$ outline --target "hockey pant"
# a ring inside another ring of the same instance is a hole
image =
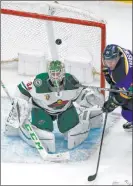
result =
[[[56,118],[59,131],[64,134],[65,139],[68,141],[68,149],[71,149],[79,145],[80,144],[87,138],[91,127],[93,128],[97,128],[101,127],[103,120],[103,115],[101,109],[97,108],[92,109],[92,108],[84,110],[79,116],[76,109],[73,105],[65,111],[59,114],[58,115],[57,117],[52,115],[50,115],[45,111],[39,108],[33,108],[32,111],[32,124],[38,128],[42,130],[46,130],[47,131],[52,132],[54,127],[53,126],[53,122]]]
[[[47,130],[51,132],[52,132],[54,127],[53,126],[53,121],[57,119],[57,122],[59,130],[62,133],[64,133],[74,127],[79,123],[79,117],[77,113],[76,108],[73,106],[72,106],[65,111],[60,114],[56,115],[58,116],[50,115],[47,112],[42,109],[38,108],[33,108],[32,111],[32,124],[36,126],[38,128],[43,130]]]
[[[131,110],[122,109],[121,115],[122,113],[123,118],[129,122],[133,121],[133,111]]]
[[[122,105],[122,110],[121,115],[122,113],[123,118],[129,122],[133,121],[133,100],[132,99],[128,101],[128,103],[123,106]]]

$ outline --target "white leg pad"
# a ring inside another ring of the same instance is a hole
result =
[[[89,123],[90,128],[100,128],[103,124],[103,113],[101,109],[102,108],[98,108],[92,107],[94,108],[88,108],[84,110],[83,111],[80,115],[80,122],[85,123]]]
[[[88,108],[90,109],[86,109],[79,115],[80,123],[76,126],[68,131],[69,132],[64,133],[65,140],[67,137],[68,143],[68,149],[71,149],[79,145],[84,141],[85,141],[89,134],[90,128],[98,128],[102,126],[103,124],[103,113],[100,108]]]
[[[15,128],[10,125],[5,125],[5,129],[4,134],[7,136],[17,136],[15,137],[19,136],[19,129],[17,128]]]
[[[76,126],[70,130],[66,133],[65,134],[65,138],[67,133],[68,146],[68,149],[71,149],[81,144],[88,136],[89,130],[90,130],[89,123],[89,122],[87,123],[80,123]]]
[[[42,143],[42,144],[47,151],[50,152],[55,152],[55,137],[53,133],[51,132],[39,129],[34,126],[32,126],[35,132],[39,138]],[[31,139],[29,134],[28,133],[24,128],[25,127],[20,127],[19,132],[20,137],[28,144],[33,147],[35,147],[35,146]]]
[[[90,114],[89,119],[91,128],[98,128],[102,127],[103,123],[103,113],[101,109],[99,108],[95,109],[97,108],[93,109],[92,108]]]

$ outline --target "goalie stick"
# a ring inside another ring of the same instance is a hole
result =
[[[69,160],[70,158],[70,153],[68,152],[61,153],[55,154],[48,154],[48,153],[44,147],[43,146],[40,140],[34,130],[29,120],[28,123],[27,121],[24,125],[25,130],[26,129],[30,136],[32,141],[33,141],[34,144],[36,149],[37,149],[40,155],[43,159],[43,160],[48,161],[62,161]],[[7,89],[2,81],[1,80],[1,85],[7,95],[11,101],[11,103],[13,102],[13,98],[10,95]],[[19,112],[19,108],[17,104],[18,119],[20,119]]]

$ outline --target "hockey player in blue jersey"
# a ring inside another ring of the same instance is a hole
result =
[[[133,63],[132,59],[133,57],[133,53],[129,50],[123,48],[119,46],[114,44],[109,44],[111,45],[107,45],[103,53],[103,60],[104,66],[103,70],[105,77],[106,81],[111,85],[111,88],[116,89],[126,90],[130,92],[130,95],[126,95],[123,93],[111,93],[111,97],[108,101],[104,102],[103,111],[113,112],[112,111],[119,106],[123,107],[122,108],[122,112],[121,113],[123,117],[128,122],[123,125],[124,129],[128,131],[132,131],[133,127]]]

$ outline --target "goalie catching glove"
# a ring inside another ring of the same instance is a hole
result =
[[[76,103],[77,103],[82,107],[91,108],[95,106],[102,107],[104,103],[104,97],[97,89],[93,88],[95,89],[91,89],[87,88],[83,90],[76,101]]]
[[[14,98],[12,105],[12,107],[8,117],[7,116],[6,123],[5,121],[6,126],[11,126],[15,128],[19,128],[24,123],[25,119],[27,119],[29,115],[31,108],[30,104],[27,101],[20,98]]]

